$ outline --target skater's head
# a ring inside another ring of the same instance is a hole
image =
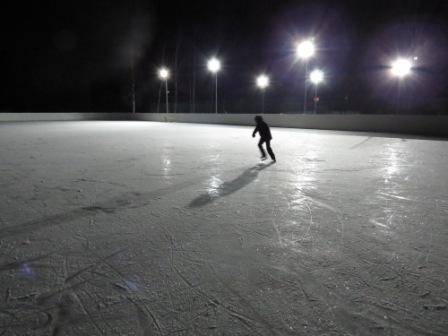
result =
[[[259,123],[263,121],[263,118],[260,116],[255,116],[255,118],[254,118],[256,123],[258,124]]]

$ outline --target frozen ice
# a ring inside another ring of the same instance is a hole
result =
[[[0,335],[448,335],[448,221],[448,144],[446,140],[376,134],[274,128],[272,145],[278,163],[260,162],[256,139],[251,138],[251,127],[122,121],[3,123],[0,128]]]

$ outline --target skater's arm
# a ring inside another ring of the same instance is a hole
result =
[[[255,137],[256,133],[259,132],[258,125],[254,130],[252,136]]]

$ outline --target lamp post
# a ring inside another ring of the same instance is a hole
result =
[[[412,63],[409,59],[405,58],[397,58],[391,63],[390,72],[392,76],[398,79],[398,95],[396,105],[396,111],[398,112],[399,109],[401,104],[400,105],[401,97],[401,86],[404,79],[409,76],[412,72],[412,68],[413,64]],[[414,60],[416,60],[415,57]]]
[[[256,79],[256,86],[260,89],[261,93],[262,105],[262,112],[264,115],[265,109],[265,105],[264,101],[265,95],[265,89],[269,86],[270,82],[270,80],[268,76],[264,74],[260,74]]]
[[[309,76],[309,79],[312,84],[314,84],[315,91],[314,92],[314,100],[313,98],[314,104],[314,113],[318,112],[317,111],[317,103],[319,99],[317,95],[317,92],[318,86],[324,79],[324,75],[323,71],[319,70],[320,69],[316,69],[312,71]]]
[[[215,113],[218,113],[218,78],[217,74],[221,69],[221,63],[216,57],[212,57],[212,58],[208,60],[207,65],[208,70],[215,76]]]
[[[305,64],[305,74],[304,93],[304,97],[303,110],[304,114],[306,112],[307,104],[307,85],[308,69],[308,65],[309,59],[315,55],[315,45],[313,39],[307,39],[297,44],[296,51],[296,55],[298,59],[302,60]]]
[[[169,104],[168,93],[169,95],[168,86],[168,80],[170,76],[170,74],[169,70],[165,67],[161,67],[159,70],[158,75],[159,73],[159,78],[165,82],[165,89],[166,103],[165,101],[166,109],[166,113],[169,113]]]

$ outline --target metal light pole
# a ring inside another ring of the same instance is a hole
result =
[[[165,87],[166,103],[166,113],[169,113],[169,101],[168,97],[169,93],[168,88],[168,81],[169,80],[165,79]]]
[[[219,113],[218,112],[218,80],[217,71],[215,74],[215,114]]]
[[[399,58],[392,62],[390,70],[392,75],[398,79],[398,86],[397,90],[398,90],[397,96],[396,107],[396,113],[398,113],[401,107],[401,93],[403,81],[407,76],[411,75],[412,71],[413,63],[409,59],[403,58]],[[414,61],[418,60],[418,57],[414,57]]]
[[[308,63],[310,58],[314,56],[315,52],[315,47],[314,40],[312,39],[308,39],[299,43],[296,48],[296,54],[297,58],[304,61],[305,65],[305,75],[304,90],[304,94],[303,111],[305,114],[307,107],[307,90],[308,68]]]
[[[132,113],[135,114],[136,110],[136,99],[135,80],[135,71],[134,62],[132,59],[131,64],[131,97]]]
[[[262,112],[264,115],[265,109],[265,89],[269,86],[270,82],[268,75],[262,74],[256,78],[256,85],[261,91]]]
[[[166,113],[169,113],[169,97],[168,84],[168,80],[170,76],[170,73],[168,69],[164,67],[161,67],[159,70],[158,75],[159,73],[159,78],[165,82],[165,94],[166,102],[165,100],[166,109]]]
[[[322,82],[324,81],[324,75],[323,71],[319,70],[320,69],[315,69],[310,73],[309,78],[310,82],[314,84],[314,109],[314,113],[316,113],[317,109],[317,105],[318,99],[317,95],[318,85]]]
[[[317,95],[317,87],[319,86],[315,85],[314,100],[313,98],[314,104],[314,114],[318,113],[317,112],[317,103],[319,99]]]
[[[308,60],[306,60],[305,63],[305,73],[304,90],[304,97],[303,108],[303,112],[305,113],[307,109],[307,87],[308,69]]]
[[[265,112],[265,92],[263,89],[261,93],[262,99],[262,114],[266,113]]]
[[[212,57],[212,58],[208,60],[207,65],[208,70],[215,76],[215,112],[217,115],[218,111],[218,73],[221,69],[221,63],[216,57]]]

